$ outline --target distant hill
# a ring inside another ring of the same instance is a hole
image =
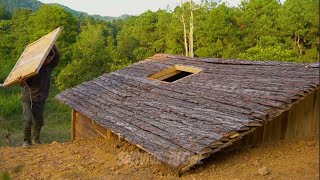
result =
[[[4,5],[6,9],[7,10],[12,13],[15,9],[20,8],[27,8],[32,10],[35,11],[44,3],[42,3],[36,0],[0,0],[0,5]]]
[[[12,13],[15,9],[19,8],[26,9],[30,9],[33,11],[35,11],[45,3],[35,0],[0,0],[0,5],[4,5],[6,9],[7,10]],[[126,14],[118,17],[105,16],[95,15],[90,15],[87,13],[74,10],[66,6],[60,4],[54,3],[52,4],[48,4],[51,5],[56,5],[61,7],[75,16],[79,16],[81,15],[86,16],[90,16],[96,19],[104,20],[109,21],[107,20],[120,19],[124,19],[130,16]]]
[[[59,4],[55,3],[52,3],[48,5],[54,5],[59,6],[63,8],[67,11],[74,15],[75,16],[79,16],[81,15],[86,16],[90,16],[96,19],[105,20],[111,20],[119,18],[117,17],[106,16],[94,15],[90,15],[87,13],[74,10],[66,6]]]

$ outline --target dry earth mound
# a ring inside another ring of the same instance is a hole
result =
[[[0,147],[0,172],[6,172],[5,175],[13,179],[178,179],[178,175],[168,167],[164,165],[153,157],[126,142],[107,142],[101,138],[97,140],[81,141],[77,141],[73,143],[54,143],[28,148]],[[232,151],[219,153],[217,156],[207,159],[202,165],[196,166],[196,168],[182,175],[180,179],[277,179],[319,179],[319,140],[287,140],[271,144],[262,145],[254,147],[240,148]]]

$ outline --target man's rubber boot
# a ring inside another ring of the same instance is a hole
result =
[[[33,133],[33,135],[32,144],[37,145],[38,145],[42,144],[40,140],[40,134],[41,128],[36,128]]]
[[[37,139],[35,137],[32,141],[33,146],[34,145],[38,145],[42,144],[40,140],[41,139]]]

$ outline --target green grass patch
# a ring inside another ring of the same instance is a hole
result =
[[[2,173],[0,171],[0,179],[3,180],[10,180],[11,179],[9,175],[10,174],[6,172]]]
[[[0,89],[0,117],[9,117],[16,114],[20,113],[22,109],[21,107],[20,98],[20,88],[18,87],[14,87],[10,88],[4,88]]]

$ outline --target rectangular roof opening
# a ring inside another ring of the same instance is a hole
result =
[[[175,65],[171,67],[161,71],[149,76],[148,77],[152,79],[160,80],[166,82],[173,82],[177,80],[181,79],[190,75],[195,74],[201,72],[201,70],[197,68],[185,66],[177,65]]]

